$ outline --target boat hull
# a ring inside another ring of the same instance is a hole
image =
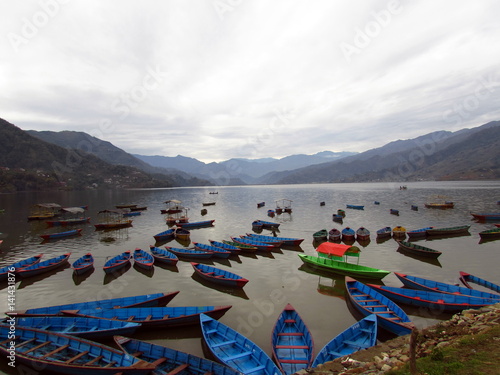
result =
[[[19,270],[16,270],[16,275],[21,277],[26,278],[38,275],[58,268],[68,264],[68,260],[71,253],[67,253],[58,257],[47,260]]]
[[[206,280],[216,284],[232,287],[243,288],[248,282],[248,280],[242,277],[231,272],[227,271],[214,267],[197,263],[191,263],[191,264],[197,275]]]
[[[435,250],[416,244],[404,241],[398,241],[399,247],[400,249],[404,251],[412,254],[429,258],[438,258],[442,253],[439,251]]]

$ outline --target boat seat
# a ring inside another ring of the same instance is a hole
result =
[[[344,340],[343,342],[346,344],[353,346],[362,348],[366,348],[371,347],[360,343],[359,343],[349,340]]]
[[[129,322],[134,320],[135,316],[129,316],[127,320],[128,322],[129,320]]]
[[[285,319],[284,322],[287,323],[296,323],[296,320],[292,319]]]
[[[373,333],[373,331],[369,329],[361,328],[359,328],[359,330],[366,333],[371,333],[369,334]]]
[[[280,359],[279,362],[281,363],[298,364],[308,364],[309,362],[309,360],[305,360],[287,359]]]
[[[372,308],[386,307],[386,305],[366,305],[363,307]]]
[[[74,327],[75,329],[76,324],[72,324],[72,325],[66,328],[61,332],[63,333],[70,332]]]
[[[41,357],[43,359],[52,356],[52,355],[57,353],[66,349],[71,345],[67,344],[66,344],[51,351],[45,354]]]
[[[333,351],[329,351],[328,354],[335,357],[342,357],[346,355],[346,354],[341,353],[339,352]]]
[[[45,330],[46,330],[51,327],[51,324],[44,326],[38,329]]]
[[[222,346],[236,343],[236,341],[234,340],[227,340],[229,341],[224,341],[219,343],[213,344],[211,346],[212,348],[216,348]]]
[[[306,345],[276,345],[275,348],[278,349],[309,349],[310,347]]]
[[[385,319],[394,320],[402,320],[402,318],[395,316],[397,317],[388,317]]]
[[[378,314],[382,314],[386,313],[391,314],[395,314],[394,312],[390,310],[385,310],[387,311],[374,311],[371,313]]]
[[[102,367],[107,368],[112,367],[118,362],[114,361],[112,361],[110,362],[104,366]]]
[[[263,365],[259,366],[258,366],[248,369],[249,370],[245,370],[245,374],[249,374],[255,372],[265,369],[265,366]]]
[[[89,353],[89,351],[84,351],[82,352],[81,352],[75,356],[71,358],[64,362],[65,364],[69,364],[75,361],[80,358]]]
[[[94,331],[98,329],[98,326],[94,326],[92,327],[87,331]]]
[[[247,356],[251,355],[254,353],[251,351],[248,351],[240,353],[230,356],[226,357],[225,359],[226,361],[230,361],[241,358]]]
[[[169,375],[174,375],[179,373],[186,369],[188,366],[189,368],[189,364],[183,364],[181,365],[180,365],[171,371],[166,374]],[[164,358],[165,360],[167,359],[165,358]]]
[[[292,332],[288,333],[284,332],[282,333],[278,333],[278,336],[303,336],[304,334],[300,332]]]
[[[151,320],[152,316],[153,315],[148,315],[144,320],[144,321],[148,321]]]
[[[358,302],[376,302],[379,300],[375,299],[367,299],[363,300],[355,300]]]
[[[168,313],[167,315],[164,315],[162,319],[168,319],[169,317]]]
[[[45,342],[44,342],[31,348],[24,352],[24,354],[26,354],[30,352],[35,351],[39,349],[52,343],[52,341],[47,341]]]
[[[101,360],[104,357],[101,355],[99,356],[98,356],[91,360],[83,364],[85,366],[91,365]]]
[[[28,340],[15,345],[15,348],[19,348],[25,345],[36,341],[36,338],[32,338]]]
[[[21,336],[17,336],[14,338],[9,338],[1,342],[0,341],[0,345],[4,345],[5,344],[10,343],[10,341],[14,341],[19,339],[20,337]],[[16,346],[17,348],[17,345]]]

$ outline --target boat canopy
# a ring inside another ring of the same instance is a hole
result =
[[[62,211],[74,214],[82,213],[86,210],[82,207],[65,207],[60,210]]]
[[[359,256],[359,249],[355,246],[340,244],[328,242],[324,242],[320,244],[316,250],[317,252],[329,255],[338,257],[342,257],[345,255],[355,256]]]
[[[172,203],[175,204],[179,204],[183,202],[179,200],[168,200],[163,203],[168,204]]]

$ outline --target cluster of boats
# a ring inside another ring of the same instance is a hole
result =
[[[363,318],[335,336],[315,354],[313,337],[305,322],[291,304],[286,305],[276,320],[271,333],[272,352],[270,356],[247,337],[218,321],[232,306],[167,306],[179,292],[151,294],[12,311],[7,312],[8,317],[0,321],[0,351],[6,359],[15,347],[16,360],[33,368],[44,368],[52,373],[105,374],[176,374],[182,371],[191,374],[210,373],[223,375],[250,374],[289,375],[373,346],[377,343],[377,334],[381,329],[403,336],[412,332],[415,326],[399,304],[417,306],[440,312],[453,312],[500,303],[500,286],[462,271],[460,277],[464,287],[395,272],[405,287],[392,287],[363,283],[349,276],[345,277],[346,294],[350,302]],[[219,363],[162,346],[128,337],[143,329],[188,325],[199,325],[206,346]],[[113,337],[120,349],[115,349],[92,340]],[[471,288],[472,283],[489,288],[491,293]]]

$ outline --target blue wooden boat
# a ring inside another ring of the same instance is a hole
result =
[[[362,349],[369,348],[377,344],[377,316],[374,314],[370,314],[361,320],[355,323],[339,334],[326,344],[319,352],[314,360],[312,367],[314,368],[328,361],[332,361],[337,358],[349,355]]]
[[[252,222],[252,229],[257,230],[255,231],[259,231],[263,229],[263,224],[258,220],[256,220]]]
[[[471,289],[459,286],[436,281],[422,278],[400,273],[394,272],[394,273],[405,286],[409,288],[449,294],[461,295],[465,295],[473,297],[484,298],[500,299],[500,294],[485,292],[479,290]]]
[[[332,220],[337,222],[342,223],[343,221],[344,216],[337,214],[333,214],[332,216]]]
[[[226,259],[231,255],[231,251],[223,249],[215,246],[204,244],[197,242],[193,242],[193,244],[196,250],[208,252],[212,253],[214,257]]]
[[[162,263],[167,265],[174,266],[176,265],[178,261],[178,257],[170,251],[166,250],[153,246],[150,245],[150,251],[155,260],[156,263]]]
[[[139,359],[153,364],[157,366],[151,374],[156,375],[180,374],[191,375],[202,375],[206,374],[221,375],[240,375],[240,373],[228,367],[201,357],[186,353],[162,346],[143,341],[121,336],[116,336],[113,338],[122,351]]]
[[[129,322],[141,323],[141,328],[152,328],[181,326],[198,324],[200,314],[204,313],[215,318],[220,318],[233,306],[192,306],[162,307],[147,307],[121,308],[102,310],[62,310],[63,314],[71,316],[77,316],[102,319],[108,319]]]
[[[18,269],[20,269],[28,267],[36,264],[39,263],[43,255],[44,254],[40,254],[38,255],[24,259],[18,262],[16,262],[8,266],[6,266],[2,268],[0,268],[0,281],[5,280],[8,278],[8,273],[14,274],[14,272]]]
[[[481,231],[478,233],[479,235],[482,240],[486,240],[500,238],[500,228],[492,228],[494,229],[485,230]]]
[[[230,244],[213,240],[209,240],[210,244],[213,246],[229,251],[234,254],[237,254],[241,252],[241,249],[237,247]]]
[[[374,201],[375,206],[376,205],[380,205],[380,202],[378,201]]]
[[[277,229],[280,225],[280,223],[272,222],[261,220],[257,220],[253,222],[256,223],[258,223],[259,226],[260,224],[262,228],[271,229]]]
[[[149,253],[141,249],[135,249],[133,254],[134,264],[141,268],[146,269],[148,270],[153,268],[154,264],[154,260],[153,256]]]
[[[430,227],[426,227],[414,230],[408,231],[407,230],[407,234],[410,239],[414,238],[418,238],[425,237],[427,234],[427,230],[435,228],[431,226]]]
[[[80,275],[85,273],[93,269],[94,267],[94,260],[91,253],[87,253],[78,259],[72,264],[72,268],[73,268],[75,274]]]
[[[126,251],[121,254],[114,257],[105,262],[103,269],[105,273],[109,274],[114,272],[124,267],[128,264],[130,263],[131,256],[131,252],[130,251]]]
[[[491,299],[474,297],[463,295],[447,294],[443,293],[412,289],[375,285],[369,284],[369,286],[397,303],[399,303],[431,309],[436,312],[444,312],[453,313],[468,309],[472,309],[479,308],[493,304],[499,303],[499,299]]]
[[[364,208],[364,206],[362,205],[354,205],[348,204],[347,203],[346,208],[352,209],[363,210]]]
[[[349,299],[358,311],[365,316],[372,314],[377,315],[377,323],[383,328],[397,335],[405,335],[411,333],[414,325],[406,314],[398,305],[388,298],[374,289],[350,277],[345,277],[345,283]]]
[[[159,233],[153,236],[154,238],[157,242],[166,241],[173,239],[175,236],[175,230],[172,228],[171,228],[167,230]]]
[[[215,220],[205,220],[207,221],[190,222],[184,223],[180,222],[176,224],[179,227],[184,228],[188,228],[190,229],[195,228],[199,228],[213,226],[213,224]]]
[[[45,240],[56,239],[60,238],[73,236],[82,234],[81,233],[82,229],[80,228],[81,229],[76,229],[62,232],[40,235],[41,238]]]
[[[489,289],[494,291],[495,292],[500,294],[500,285],[495,284],[491,282],[470,274],[462,271],[460,271],[460,280],[467,288],[472,289],[473,289],[470,283],[473,283]]]
[[[245,239],[251,240],[252,241],[256,241],[267,244],[272,245],[276,247],[281,247],[279,246],[283,245],[283,241],[271,236],[252,235],[247,233],[246,235],[240,235],[240,238]]]
[[[118,307],[126,308],[131,307],[147,307],[164,306],[170,302],[180,291],[168,293],[157,293],[123,297],[85,302],[74,303],[44,307],[27,309],[28,310],[17,310],[10,312],[6,312],[7,315],[14,316],[51,316],[62,315],[61,310],[68,310],[101,309],[112,309]]]
[[[241,287],[245,286],[248,280],[234,273],[211,266],[197,263],[191,262],[191,264],[198,275],[202,278],[211,282],[225,286],[236,287],[242,288]]]
[[[418,206],[414,205],[411,205],[411,210],[416,211],[418,211]]]
[[[130,211],[132,212],[127,212],[123,213],[123,217],[140,216],[141,214],[141,212],[139,211]]]
[[[396,215],[399,216],[399,210],[395,209],[390,209],[390,214]]]
[[[60,316],[46,316],[44,317],[24,317],[16,318],[16,326],[46,330],[52,332],[60,333],[90,339],[102,339],[111,337],[114,335],[133,335],[141,323],[125,322],[91,318]],[[9,318],[5,318],[2,323],[7,324]]]
[[[15,327],[15,337],[13,337],[9,325],[0,325],[0,352],[3,358],[7,358],[12,351],[11,347],[15,345],[15,362],[16,366],[24,365],[35,370],[35,374],[42,369],[47,373],[53,374],[92,375],[114,374],[133,375],[148,374],[155,369],[154,365],[140,360],[115,349],[96,342],[68,335],[25,327]]]
[[[231,237],[232,241],[255,247],[259,250],[266,251],[271,251],[276,248],[274,244],[268,244],[261,242],[253,240],[235,237]]]
[[[500,219],[500,213],[471,213],[471,214],[474,218],[475,219],[481,221],[490,221],[488,220],[495,221],[499,221]]]
[[[68,260],[71,254],[72,253],[68,253],[40,262],[30,266],[16,270],[16,275],[25,278],[33,276],[56,269],[64,265],[68,264]]]
[[[249,339],[231,328],[218,321],[204,314],[200,314],[200,322],[204,340],[213,355],[222,363],[243,374],[278,375],[282,375],[280,370],[263,350]]]
[[[180,258],[195,259],[207,259],[212,257],[214,255],[211,253],[206,251],[202,251],[193,249],[182,248],[170,247],[166,246],[165,248]]]
[[[355,237],[355,232],[352,228],[348,227],[345,227],[341,232],[343,241],[354,241]]]
[[[392,235],[392,228],[390,227],[385,227],[376,231],[377,238],[391,237]]]
[[[307,368],[311,367],[314,349],[314,342],[311,334],[307,326],[298,313],[291,304],[287,304],[277,319],[274,326],[271,337],[272,349],[272,356],[280,369],[285,375],[290,375]]]
[[[249,236],[263,242],[266,242],[262,240],[274,241],[273,240],[277,242],[282,241],[283,245],[294,246],[298,246],[305,240],[302,238],[297,238],[279,237],[269,236],[252,233],[247,233],[247,236]]]

